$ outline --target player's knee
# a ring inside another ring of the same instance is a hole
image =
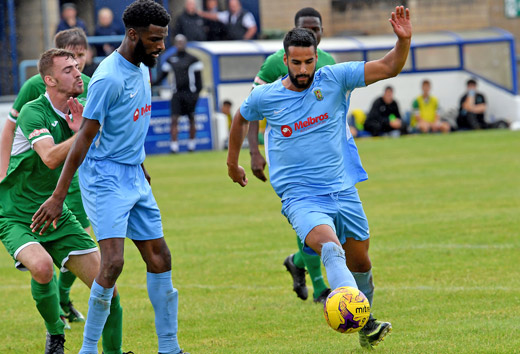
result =
[[[124,263],[124,257],[122,256],[115,256],[106,261],[104,259],[100,267],[102,267],[101,271],[104,277],[115,281],[121,273],[123,269]]]
[[[47,284],[52,280],[54,272],[52,260],[50,259],[45,259],[38,262],[31,266],[30,271],[32,276],[35,281],[41,284]]]
[[[168,248],[166,247],[160,250],[160,252],[154,254],[148,259],[147,264],[148,271],[155,273],[159,273],[171,270],[171,254]]]
[[[351,272],[356,272],[363,273],[369,271],[372,267],[370,258],[367,256],[361,255],[359,256],[351,257],[347,257],[347,266]]]

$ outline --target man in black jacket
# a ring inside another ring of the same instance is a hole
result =
[[[173,33],[176,35],[181,34],[185,36],[188,41],[203,41],[207,40],[206,33],[204,27],[205,23],[204,19],[197,14],[197,10],[195,0],[186,0],[185,4],[185,8],[182,14],[177,18]]]
[[[199,94],[202,88],[202,81],[201,72],[203,68],[203,64],[197,58],[186,51],[187,38],[183,35],[178,33],[174,40],[174,44],[178,51],[169,57],[160,68],[160,73],[155,83],[161,82],[169,73],[173,73],[172,87],[173,95],[171,101],[171,137],[170,148],[173,153],[179,152],[178,133],[178,118],[182,115],[187,115],[190,123],[190,137],[187,146],[189,151],[194,151],[196,147],[195,134],[196,136],[196,130],[194,113]]]
[[[457,119],[457,124],[459,129],[468,129],[472,130],[485,129],[489,127],[485,120],[486,102],[484,96],[480,93],[476,91],[477,83],[474,79],[467,80],[467,91],[463,96],[460,101],[459,115]]]
[[[198,14],[202,17],[209,20],[219,21],[226,26],[227,36],[227,40],[246,40],[253,39],[256,34],[257,30],[256,22],[252,13],[243,9],[239,0],[228,0],[228,11],[221,11],[216,13],[208,12],[199,12]]]
[[[398,136],[401,134],[406,133],[406,127],[401,118],[398,106],[393,97],[393,88],[390,86],[386,86],[383,96],[375,100],[364,125],[364,129],[374,136],[379,136],[388,133],[392,135]]]

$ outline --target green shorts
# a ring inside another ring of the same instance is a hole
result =
[[[65,202],[76,218],[84,229],[90,226],[90,222],[86,213],[83,206],[79,184],[79,180],[76,172],[71,182]]]
[[[19,252],[31,244],[39,243],[49,253],[52,258],[54,263],[63,271],[67,271],[65,264],[68,260],[69,256],[86,254],[98,251],[96,242],[85,231],[72,213],[67,209],[57,223],[57,230],[51,226],[42,236],[37,232],[33,233],[29,224],[0,216],[0,239],[9,253],[15,261],[15,267],[20,270],[28,270],[16,259]]]

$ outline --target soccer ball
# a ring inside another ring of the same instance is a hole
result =
[[[362,329],[369,319],[370,313],[370,305],[367,298],[362,292],[355,288],[346,286],[337,288],[329,294],[324,305],[324,312],[325,318],[330,327],[335,330],[342,333],[355,333]]]

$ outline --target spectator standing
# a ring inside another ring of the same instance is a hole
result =
[[[95,63],[94,60],[94,56],[95,58],[97,52],[94,46],[90,45],[89,45],[86,52],[85,59],[85,65],[82,73],[89,77],[92,77],[99,64]]]
[[[196,139],[195,141],[196,130],[194,113],[199,94],[202,88],[202,81],[201,72],[203,68],[203,64],[197,58],[186,51],[187,38],[183,35],[179,33],[174,40],[174,44],[177,49],[176,53],[170,56],[160,68],[160,73],[155,83],[161,82],[169,73],[173,73],[172,87],[173,95],[171,101],[171,137],[170,148],[173,153],[179,152],[178,133],[178,118],[182,115],[188,115],[190,127],[188,146],[188,151],[194,151],[196,147]]]
[[[239,0],[228,0],[228,10],[215,13],[207,12],[199,12],[200,16],[207,19],[222,22],[226,27],[228,40],[244,40],[253,39],[257,31],[257,25],[253,16],[250,12],[243,9]]]
[[[440,120],[438,99],[434,96],[430,96],[431,84],[429,80],[424,80],[422,83],[422,94],[415,99],[412,106],[414,110],[410,126],[413,128],[417,127],[417,128],[421,133],[438,132],[448,133],[451,129],[449,123]]]
[[[374,136],[379,136],[388,133],[399,136],[402,133],[406,133],[406,128],[401,118],[397,102],[394,100],[393,93],[393,88],[390,86],[385,87],[383,96],[376,99],[373,104],[366,121],[364,125],[365,130]]]
[[[204,19],[204,23],[206,35],[208,41],[213,41],[224,40],[227,35],[226,26],[221,22],[214,20]],[[214,14],[218,13],[218,0],[206,0],[205,10],[210,13],[214,13]]]
[[[477,83],[475,79],[471,79],[467,81],[467,92],[461,97],[460,103],[459,114],[457,120],[458,129],[466,129],[475,130],[488,128],[488,125],[485,120],[486,103],[485,98],[482,94],[476,91]]]
[[[58,25],[56,32],[57,33],[64,30],[67,30],[74,27],[78,27],[83,29],[87,34],[88,32],[85,22],[81,19],[77,17],[77,9],[75,3],[64,3],[61,8],[61,19]]]
[[[203,18],[198,15],[195,0],[186,0],[185,5],[184,11],[177,19],[174,29],[174,34],[176,35],[180,34],[185,36],[188,41],[204,41],[207,39],[206,35],[205,26],[205,22]]]
[[[113,21],[114,17],[111,9],[107,7],[102,7],[98,12],[97,23],[95,29],[95,36],[103,36],[124,35],[124,29]],[[96,46],[97,53],[100,55],[107,56],[113,52],[115,48],[112,43],[104,43]]]

